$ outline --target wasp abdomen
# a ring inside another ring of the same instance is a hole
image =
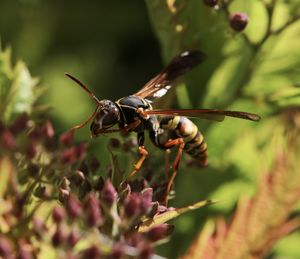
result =
[[[169,137],[173,139],[176,138],[182,138],[185,144],[184,151],[200,162],[202,166],[207,165],[207,146],[204,140],[203,136],[198,129],[198,128],[192,121],[185,117],[179,116],[170,116],[161,118],[160,123],[161,128],[168,132]]]

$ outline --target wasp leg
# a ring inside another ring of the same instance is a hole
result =
[[[122,128],[114,129],[101,130],[101,131],[94,134],[93,136],[95,136],[95,137],[101,134],[112,133],[123,131],[129,132],[135,129],[141,122],[140,120],[137,120],[133,122],[134,123],[129,124],[126,126]]]
[[[139,152],[141,156],[137,162],[134,166],[134,170],[130,173],[129,177],[131,177],[135,175],[140,169],[144,161],[148,155],[148,152],[145,148],[143,144],[144,144],[144,132],[140,132],[139,131],[138,136]]]
[[[165,177],[167,181],[169,180],[169,176],[170,162],[170,149],[166,149],[165,154],[166,152],[165,159]]]
[[[178,151],[175,159],[173,163],[173,172],[170,178],[169,178],[167,187],[165,195],[165,206],[169,205],[168,204],[168,195],[170,192],[175,178],[177,174],[178,169],[180,162],[183,150],[185,144],[182,138],[177,138],[179,139],[170,140],[164,145],[166,148],[170,148],[176,146],[178,146]]]

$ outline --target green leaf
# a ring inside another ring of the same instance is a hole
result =
[[[33,105],[37,98],[41,93],[42,89],[40,88],[37,92],[35,89],[39,82],[37,78],[33,78],[30,74],[28,69],[23,61],[19,61],[13,66],[11,62],[11,50],[12,49],[8,48],[0,53],[0,115],[6,122],[10,120],[14,115],[19,114],[24,112],[31,113]]]

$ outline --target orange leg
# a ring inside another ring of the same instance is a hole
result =
[[[135,175],[140,169],[144,161],[148,155],[148,151],[146,150],[144,146],[139,146],[139,152],[141,156],[140,158],[134,166],[134,170],[130,173],[129,178]]]
[[[179,139],[169,140],[165,145],[166,148],[170,148],[175,146],[179,146],[178,149],[178,151],[175,159],[173,163],[173,172],[170,178],[169,179],[165,195],[165,204],[167,207],[168,201],[168,195],[170,192],[175,178],[177,174],[177,173],[181,158],[183,149],[185,144],[182,138],[177,138]]]
[[[165,177],[168,182],[169,178],[169,174],[170,164],[169,166],[170,158],[170,149],[166,149],[165,164]]]

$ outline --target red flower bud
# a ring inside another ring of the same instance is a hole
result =
[[[150,241],[155,242],[161,239],[165,238],[171,234],[174,229],[174,226],[167,224],[163,224],[152,227],[149,231],[148,230],[147,236]]]
[[[25,130],[28,126],[29,118],[27,114],[28,113],[24,113],[17,117],[13,124],[9,128],[11,132],[15,135]]]
[[[74,229],[72,229],[68,237],[67,241],[70,247],[74,247],[76,244],[80,239],[80,234]]]
[[[238,32],[243,31],[247,25],[248,23],[248,18],[247,14],[243,13],[235,13],[230,16],[230,24],[231,28]]]
[[[63,230],[61,226],[58,226],[55,232],[52,237],[52,243],[54,247],[62,246],[65,242],[66,238],[66,234],[64,230]]]
[[[79,216],[82,212],[81,204],[80,204],[79,200],[72,195],[70,195],[67,200],[66,205],[66,209],[68,214],[70,218],[75,218]]]
[[[10,150],[14,150],[16,146],[16,142],[15,138],[12,133],[8,130],[6,130],[2,133],[1,144],[4,148],[6,148]]]
[[[87,198],[84,205],[85,211],[85,216],[87,225],[91,227],[96,226],[102,223],[103,221],[100,209],[100,205],[98,200],[96,196],[95,195],[91,193]]]
[[[60,135],[60,143],[61,141],[64,145],[68,146],[72,144],[74,136],[74,130],[70,130]]]
[[[82,258],[97,259],[101,258],[100,257],[100,250],[95,246],[91,246],[91,247],[83,251],[83,253]]]
[[[216,6],[218,4],[218,0],[203,0],[204,3],[209,6],[212,7]]]
[[[140,245],[139,249],[137,250],[139,250],[139,254],[137,258],[140,259],[148,259],[152,258],[153,253],[153,249],[149,244],[145,243],[141,245]]]
[[[104,203],[110,206],[116,201],[118,195],[115,189],[110,180],[106,180],[105,184],[104,185],[103,189],[101,193],[101,197]]]
[[[131,217],[135,217],[139,215],[140,215],[141,211],[141,201],[142,203],[141,195],[138,193],[133,193],[127,197],[124,203],[124,209],[126,216]]]
[[[151,188],[147,188],[143,190],[141,194],[142,194],[141,208],[141,212],[144,214],[148,213],[152,207],[152,201],[153,189]]]
[[[113,246],[111,254],[107,257],[110,259],[118,259],[125,258],[125,249],[126,249],[123,244],[117,243]]]
[[[37,218],[34,218],[33,221],[33,231],[35,235],[39,238],[41,238],[45,235],[44,234],[47,230],[47,228],[43,221]]]
[[[64,208],[60,207],[59,208],[58,206],[54,208],[52,212],[52,215],[53,221],[59,224],[60,223],[64,220],[66,215],[64,214],[66,214]]]
[[[62,154],[61,155],[60,160],[61,158],[62,163],[67,164],[71,164],[75,162],[76,160],[75,148],[73,147],[70,148],[65,150],[64,150]]]

